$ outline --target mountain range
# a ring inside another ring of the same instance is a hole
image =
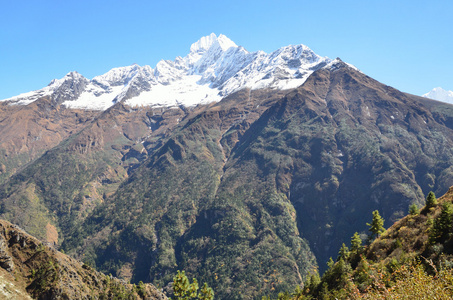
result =
[[[194,43],[186,57],[158,63],[155,68],[135,65],[115,69],[89,80],[74,71],[40,90],[20,95],[0,102],[0,217],[19,225],[28,232],[103,272],[135,282],[152,282],[159,287],[167,286],[177,270],[183,270],[212,286],[220,299],[249,299],[291,290],[315,269],[325,270],[324,264],[356,230],[365,235],[374,210],[379,210],[388,226],[406,214],[409,204],[423,204],[427,192],[445,193],[453,182],[453,106],[402,92],[375,80],[340,59],[321,58],[304,45],[282,47],[270,54],[259,52],[250,53],[224,36],[211,34]]]
[[[104,74],[89,80],[76,72],[71,72],[61,79],[55,79],[45,88],[4,100],[18,104],[28,104],[44,96],[50,96],[55,103],[62,104],[66,107],[99,110],[105,110],[120,101],[129,106],[173,107],[181,105],[188,107],[213,102],[217,102],[236,91],[246,88],[256,89],[265,88],[287,89],[296,87],[302,84],[312,72],[327,65],[331,60],[317,55],[304,45],[289,46],[281,48],[268,55],[261,51],[251,53],[239,46],[223,35],[212,34],[202,38],[190,47],[190,53],[183,58],[178,56],[174,61],[164,60],[160,61],[153,70],[150,66],[140,66],[136,64],[126,67],[115,68]]]

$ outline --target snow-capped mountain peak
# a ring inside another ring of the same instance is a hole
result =
[[[231,47],[237,47],[237,45],[227,37],[221,33],[218,38],[214,33],[212,33],[208,36],[203,37],[196,42],[191,45],[190,50],[191,53],[202,52],[209,50],[213,44],[217,43],[224,51]]]
[[[81,80],[85,79],[83,76],[76,71],[72,71],[68,73],[62,78],[60,79],[54,79],[49,83],[48,87],[57,88],[63,84],[65,82],[71,81],[74,80]]]
[[[447,91],[440,87],[436,87],[438,88],[435,88],[429,92],[421,96],[432,99],[448,103],[453,104],[453,91]]]
[[[174,61],[166,60],[159,61],[154,69],[149,66],[140,66],[136,64],[124,67],[114,68],[102,75],[96,76],[91,81],[76,72],[71,72],[61,79],[53,80],[46,88],[7,99],[14,104],[27,104],[44,96],[50,96],[53,101],[72,108],[98,109],[103,110],[120,101],[131,106],[143,105],[150,106],[162,106],[169,107],[178,105],[191,106],[220,100],[224,97],[238,90],[245,88],[255,89],[264,88],[287,89],[296,87],[302,84],[312,72],[325,66],[331,62],[330,58],[317,56],[311,49],[304,45],[292,45],[281,48],[269,54],[261,51],[251,53],[222,34],[218,36],[213,33],[200,39],[191,45],[189,53],[184,57],[177,57]]]
[[[102,75],[96,76],[91,80],[104,85],[123,85],[129,81],[136,73],[141,67],[136,64],[134,64],[129,66],[123,67],[114,68]]]
[[[223,50],[225,51],[230,48],[233,47],[238,47],[234,42],[229,39],[229,38],[222,34],[220,34],[216,41]]]
[[[333,60],[324,67],[325,68],[330,70],[331,71],[335,71],[344,67],[349,67],[357,71],[361,72],[358,68],[351,64],[343,62],[340,58],[337,57],[335,60]]]

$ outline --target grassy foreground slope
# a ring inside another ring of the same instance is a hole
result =
[[[286,292],[286,299],[433,299],[451,299],[453,295],[453,191],[452,187],[444,196],[424,206],[421,210],[412,209],[410,214],[398,221],[385,231],[369,245],[348,248],[344,246],[339,252],[335,262],[330,260],[328,269],[321,278],[315,272],[305,283],[304,288],[292,294]]]

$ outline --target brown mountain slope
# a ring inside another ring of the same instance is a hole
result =
[[[129,296],[133,299],[166,299],[166,297],[153,286],[148,284],[138,287],[132,285],[118,279],[107,276],[94,270],[88,266],[44,244],[9,222],[0,220],[0,281],[4,284],[0,290],[0,295],[14,299],[31,299],[29,295],[36,299],[111,299],[121,296],[125,297]]]
[[[149,151],[161,143],[160,139],[177,124],[177,119],[182,118],[186,113],[180,109],[158,110],[146,109],[130,109],[119,104],[100,114],[94,119],[84,123],[82,129],[73,133],[59,145],[47,151],[38,159],[11,177],[1,190],[3,207],[2,213],[3,217],[20,225],[35,236],[57,244],[63,240],[65,231],[75,223],[81,220],[108,195],[115,191],[119,184],[127,177],[132,167],[148,156]],[[40,122],[47,122],[45,117],[35,117]],[[18,114],[28,120],[26,112],[18,112]],[[62,229],[59,225],[60,222],[66,224]]]
[[[364,231],[372,211],[378,208],[387,221],[386,226],[404,215],[411,203],[421,204],[426,193],[431,189],[438,191],[446,190],[453,180],[452,172],[446,166],[453,165],[453,132],[448,121],[452,114],[449,105],[433,105],[384,85],[345,65],[314,72],[304,85],[271,102],[267,109],[249,123],[241,118],[241,110],[225,105],[242,99],[225,99],[186,119],[170,133],[162,146],[150,154],[121,186],[73,232],[63,245],[67,251],[75,251],[104,271],[130,278],[165,284],[178,267],[212,285],[220,297],[231,299],[252,298],[296,286],[315,265],[313,253],[321,266],[331,256],[335,256],[342,242],[356,231]],[[263,92],[260,96],[262,101],[268,96]]]
[[[222,130],[226,130],[232,126],[238,126],[237,132],[230,136],[231,143],[235,143],[243,127],[253,122],[277,96],[260,97],[260,93],[268,93],[264,91],[253,93],[243,91],[233,95],[220,104],[214,104],[207,106],[199,106],[189,109],[181,107],[170,108],[128,107],[119,103],[85,124],[81,130],[72,134],[60,144],[48,151],[41,157],[16,174],[0,188],[2,203],[0,211],[4,218],[20,225],[35,236],[58,244],[62,242],[70,229],[85,218],[92,210],[114,192],[118,187],[131,173],[138,166],[166,141],[174,129],[184,123],[187,119],[206,111],[222,115]],[[33,108],[21,109],[16,113],[27,121]],[[41,122],[47,122],[46,119],[35,118]],[[21,127],[17,124],[13,127]]]
[[[46,151],[56,146],[62,141],[71,135],[78,132],[100,113],[95,111],[67,109],[61,106],[55,106],[49,98],[43,98],[28,105],[11,105],[7,102],[0,102],[0,184],[6,180],[25,164],[39,157]]]

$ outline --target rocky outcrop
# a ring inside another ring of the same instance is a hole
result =
[[[153,285],[145,284],[137,286],[96,271],[92,268],[60,252],[31,236],[18,227],[8,222],[0,220],[0,276],[1,286],[11,288],[0,289],[0,297],[4,296],[8,299],[24,299],[28,297],[27,292],[32,298],[41,299],[111,299],[122,296],[134,299],[166,299],[166,296],[156,289]]]
[[[7,250],[7,244],[3,236],[4,235],[0,235],[0,267],[8,271],[8,272],[12,272],[14,268],[14,264],[12,259]]]

